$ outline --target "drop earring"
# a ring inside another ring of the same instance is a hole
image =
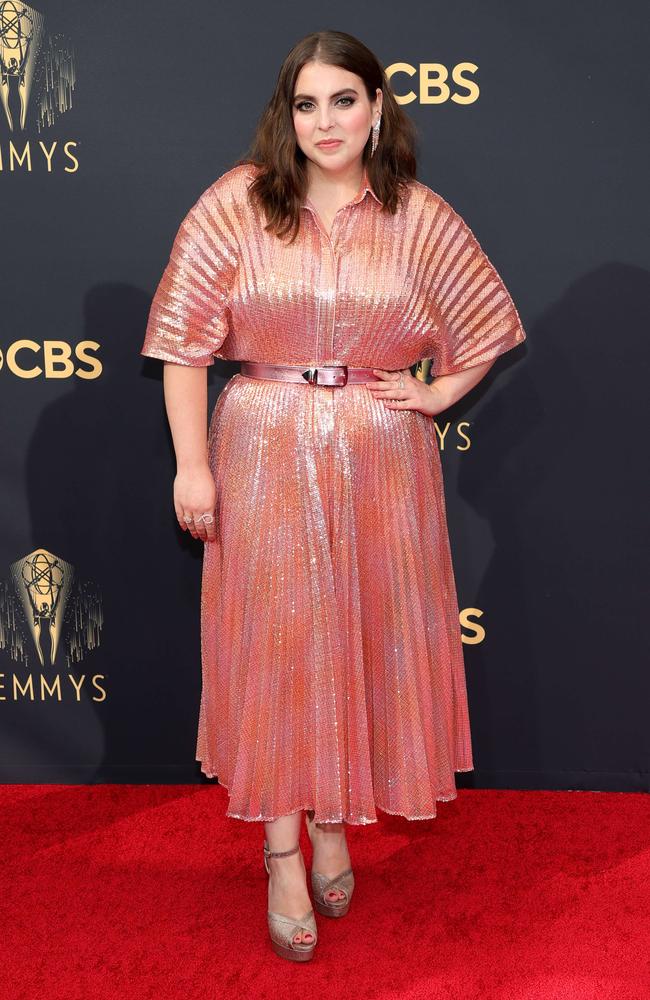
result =
[[[376,122],[372,127],[372,137],[371,156],[373,155],[376,149],[378,144],[380,127],[381,117],[381,113]]]

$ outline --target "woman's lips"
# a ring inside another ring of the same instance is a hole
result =
[[[332,148],[341,144],[342,140],[334,140],[330,141],[324,141],[317,143],[318,146],[324,148]]]

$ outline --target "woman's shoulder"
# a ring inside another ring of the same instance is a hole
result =
[[[431,213],[435,216],[441,213],[449,212],[453,213],[454,209],[446,199],[438,192],[421,181],[413,178],[409,183],[410,198],[409,201],[409,208],[417,214],[426,213]]]
[[[200,199],[208,202],[218,200],[224,203],[247,202],[247,190],[248,186],[255,175],[256,167],[251,163],[238,163],[220,175],[202,192]]]

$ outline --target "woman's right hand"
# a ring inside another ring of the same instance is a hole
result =
[[[183,531],[189,530],[193,537],[206,541],[216,541],[216,487],[210,467],[207,465],[194,468],[178,470],[175,477],[173,488],[174,505],[178,522]],[[209,524],[200,518],[204,513],[213,519]],[[191,515],[193,520],[186,521]]]

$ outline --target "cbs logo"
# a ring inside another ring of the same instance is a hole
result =
[[[470,62],[461,62],[451,68],[451,84],[449,81],[450,75],[446,65],[438,63],[422,63],[416,67],[407,63],[397,62],[390,65],[386,70],[387,77],[391,82],[391,88],[398,104],[409,104],[416,100],[421,104],[440,104],[450,100],[460,105],[472,104],[477,100],[480,92],[476,82],[465,77],[465,73],[474,74],[479,66]],[[416,78],[416,90],[400,86],[400,79],[391,79],[399,74],[405,74],[411,78]]]
[[[459,612],[459,622],[462,628],[466,629],[469,634],[461,633],[462,642],[469,645],[478,645],[484,641],[486,634],[485,628],[475,619],[482,617],[484,612],[481,609],[468,607],[463,609]]]
[[[7,369],[18,378],[31,379],[43,376],[48,379],[65,379],[73,376],[90,380],[98,378],[102,371],[101,361],[92,354],[101,347],[97,342],[84,341],[72,346],[66,342],[55,340],[44,341],[42,344],[26,339],[13,342],[3,354],[0,350],[0,370],[6,365]]]

